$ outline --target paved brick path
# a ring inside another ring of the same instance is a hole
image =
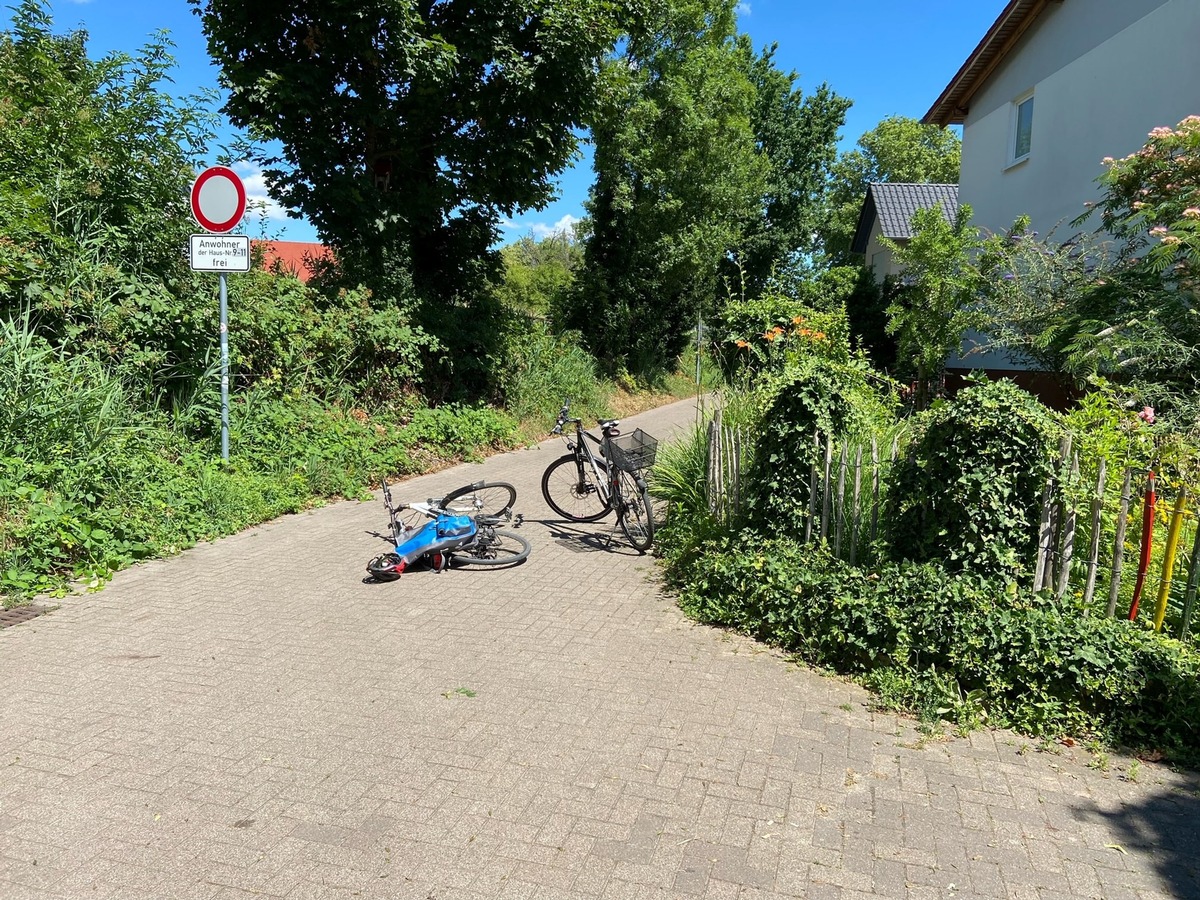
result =
[[[361,584],[362,565],[384,546],[367,532],[385,525],[381,505],[349,502],[290,518],[119,575],[107,589],[0,635],[0,899],[23,898],[594,898],[1098,897],[1105,898],[1195,897],[1198,823],[1196,779],[1145,763],[1136,782],[1086,767],[1084,758],[1038,752],[1005,732],[922,745],[911,721],[870,711],[861,689],[802,670],[745,639],[690,624],[655,587],[652,561],[607,540],[610,525],[567,527],[549,520],[538,489],[540,472],[559,452],[550,444],[414,480],[395,493],[421,499],[483,476],[515,482],[535,552],[526,566],[502,571],[415,572],[384,586]],[[638,424],[661,436],[694,419],[689,402],[637,417]]]

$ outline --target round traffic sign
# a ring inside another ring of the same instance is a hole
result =
[[[191,189],[191,205],[193,216],[202,228],[210,232],[223,233],[231,230],[242,220],[246,207],[246,192],[240,177],[228,167],[215,166],[207,169],[198,176]]]

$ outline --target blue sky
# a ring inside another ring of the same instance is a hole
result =
[[[756,46],[778,42],[777,65],[800,74],[798,85],[807,93],[823,82],[854,101],[842,133],[842,147],[851,148],[859,136],[889,114],[919,117],[924,114],[1003,8],[1007,0],[919,0],[907,4],[891,0],[859,0],[851,5],[823,0],[747,0],[739,5],[740,28],[751,36]],[[83,26],[90,34],[89,51],[94,58],[112,50],[135,52],[157,29],[169,31],[179,65],[174,77],[178,94],[216,86],[217,70],[209,60],[199,21],[184,0],[51,0],[57,31]],[[514,239],[528,233],[540,236],[581,216],[592,172],[586,159],[560,179],[560,198],[542,210],[529,212],[506,224],[505,239]],[[280,210],[272,209],[268,233],[291,240],[315,240],[315,233],[309,224],[285,218]],[[252,170],[244,169],[249,194],[266,197],[261,180]]]

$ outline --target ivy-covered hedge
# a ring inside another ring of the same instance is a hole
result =
[[[891,482],[885,519],[891,551],[896,557],[921,562],[938,560],[954,571],[970,571],[976,575],[1012,578],[1028,567],[1035,553],[1042,491],[1057,444],[1058,426],[1051,412],[1030,394],[1006,380],[985,383],[963,391],[954,400],[931,409],[918,420],[918,433],[895,469]]]
[[[805,661],[859,678],[890,703],[970,726],[986,722],[1036,735],[1089,734],[1132,747],[1152,747],[1194,757],[1200,720],[1200,652],[1125,621],[1085,616],[1072,602],[1041,594],[1008,592],[981,577],[950,573],[938,564],[890,563],[871,569],[850,567],[819,549],[745,532],[716,539],[669,570],[685,611],[702,622],[729,627],[800,655]]]

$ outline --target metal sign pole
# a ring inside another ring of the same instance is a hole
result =
[[[208,234],[191,236],[189,247],[191,268],[195,271],[216,271],[219,275],[220,317],[221,413],[221,459],[227,463],[229,458],[229,359],[228,344],[227,271],[250,272],[250,242],[247,236],[227,235],[244,217],[247,200],[244,183],[232,169],[222,166],[214,166],[206,169],[197,176],[190,193],[190,202],[193,218]]]
[[[219,273],[220,295],[220,352],[221,374],[221,452],[222,460],[227,462],[229,458],[229,400],[228,396],[229,384],[228,323],[227,298],[227,281],[225,273]]]

